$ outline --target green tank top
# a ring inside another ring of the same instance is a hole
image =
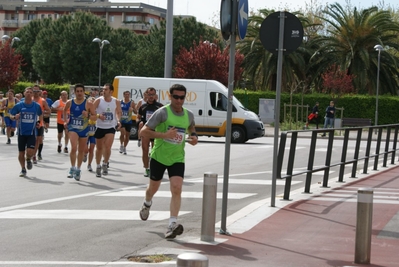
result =
[[[157,161],[167,166],[171,166],[175,163],[184,163],[185,157],[185,153],[184,149],[185,145],[185,139],[187,131],[190,125],[188,112],[184,107],[183,110],[184,114],[180,116],[175,115],[172,111],[170,105],[166,105],[165,108],[167,113],[167,117],[166,121],[158,125],[155,129],[158,132],[166,132],[169,128],[174,127],[178,130],[176,137],[172,139],[162,139],[156,138],[154,142],[154,147],[151,153],[151,157]]]

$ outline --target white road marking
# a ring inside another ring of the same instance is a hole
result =
[[[144,197],[145,195],[145,191],[124,190],[122,191],[106,193],[100,195],[98,196],[121,197]],[[231,193],[229,192],[228,198],[231,199],[243,199],[252,196],[256,195],[256,193]],[[203,197],[203,193],[201,192],[182,192],[182,195],[181,193],[182,198],[198,198],[202,199]],[[171,195],[170,191],[159,191],[156,193],[156,197],[171,197]],[[217,192],[217,197],[218,199],[222,199],[223,192]]]
[[[96,266],[103,266],[124,265],[139,265],[143,266],[147,264],[148,266],[148,263],[143,263],[128,261],[112,262],[91,261],[93,262],[87,261],[0,261],[0,265],[2,266],[13,265],[49,265],[53,266],[68,265],[77,266],[81,265]],[[162,266],[171,265],[176,266],[176,261],[167,261],[169,262],[165,262],[154,264],[159,267]]]
[[[229,184],[236,184],[255,185],[270,185],[272,184],[272,180],[265,180],[247,179],[229,179]],[[283,180],[277,180],[276,183],[276,185],[284,186],[285,185],[285,181]],[[292,185],[296,184],[303,183],[302,181],[292,181]],[[197,180],[193,180],[189,182],[199,183],[203,181],[201,180],[202,181]],[[223,183],[223,178],[218,178],[218,183]]]
[[[85,220],[141,220],[139,216],[139,210],[28,210],[14,210],[0,213],[0,218],[3,219],[62,219]],[[170,216],[170,211],[155,211],[151,210],[151,213],[149,219],[154,221],[167,220]],[[181,216],[191,213],[191,211],[180,211],[179,214]]]

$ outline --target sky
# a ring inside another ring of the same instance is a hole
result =
[[[214,26],[218,26],[219,22],[221,0],[174,0],[174,15],[191,15],[196,17],[199,22]],[[343,6],[347,6],[348,0],[337,0],[333,1],[319,0],[279,0],[275,1],[271,0],[248,0],[250,12],[252,10],[256,11],[263,8],[272,9],[279,11],[284,9],[284,7],[288,7],[291,12],[299,9],[299,8],[312,3],[323,6],[337,2]],[[353,6],[364,8],[370,7],[373,5],[381,6],[381,2],[385,4],[385,6],[390,6],[396,9],[399,9],[399,0],[354,0],[349,2]],[[164,8],[166,9],[168,0],[143,0],[140,2]],[[134,0],[129,2],[135,2]]]

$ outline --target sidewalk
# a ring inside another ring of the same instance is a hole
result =
[[[277,200],[275,208],[270,207],[270,202],[257,210],[258,213],[271,213],[270,217],[262,221],[247,232],[230,236],[216,234],[215,239],[228,239],[226,241],[217,245],[191,244],[181,244],[181,248],[196,250],[208,257],[210,266],[262,266],[283,267],[298,266],[311,267],[334,266],[381,266],[390,267],[399,266],[399,166],[396,166],[362,178],[347,178],[346,183],[331,183],[332,188],[320,188],[316,186],[312,188],[313,194],[304,194],[297,192],[292,195],[294,202]],[[365,187],[374,189],[371,258],[371,265],[354,264],[357,203],[357,189]]]

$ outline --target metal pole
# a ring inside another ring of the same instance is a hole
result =
[[[377,77],[376,94],[376,102],[375,119],[375,126],[379,125],[378,124],[378,106],[379,88],[379,84],[380,66],[380,55],[381,49],[378,49],[378,64]],[[375,131],[375,135],[377,132],[377,128]]]
[[[100,92],[101,84],[101,73],[102,57],[102,52],[103,44],[101,44],[100,47],[100,51],[99,66],[99,77],[98,88]]]
[[[209,261],[207,257],[201,254],[197,253],[184,253],[179,255],[178,255],[177,259],[176,264],[177,267],[208,267],[208,265]]]
[[[201,241],[212,242],[214,241],[215,231],[216,214],[217,192],[218,176],[216,173],[208,172],[204,174],[203,194],[202,211],[201,238]]]
[[[230,53],[229,66],[228,89],[228,104],[227,108],[226,129],[226,136],[225,151],[224,164],[223,191],[222,204],[221,225],[220,234],[229,234],[226,229],[227,213],[228,191],[229,169],[231,139],[232,108],[233,97],[234,81],[234,74],[235,58],[236,36],[237,13],[238,5],[238,1],[234,0],[232,2],[232,28],[230,38]]]
[[[275,110],[275,120],[274,137],[273,160],[272,180],[271,193],[271,207],[275,207],[276,187],[276,183],[278,172],[277,164],[278,152],[279,129],[280,111],[281,87],[282,74],[283,54],[284,32],[285,12],[280,12],[279,40],[278,54],[277,71],[276,97]]]
[[[372,222],[373,200],[373,188],[358,188],[357,211],[356,233],[355,246],[355,263],[362,264],[370,264],[371,244]]]
[[[168,0],[167,5],[167,10],[166,27],[166,31],[165,52],[165,57],[164,74],[164,78],[171,78],[172,76],[172,67],[173,45],[173,0]]]

